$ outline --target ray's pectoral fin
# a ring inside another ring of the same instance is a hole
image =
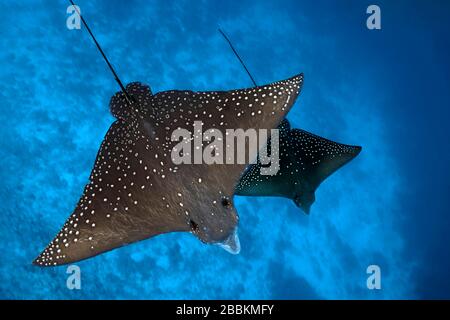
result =
[[[361,152],[361,147],[342,144],[323,138],[300,129],[291,129],[289,136],[290,144],[297,150],[289,156],[290,161],[294,163],[294,171],[298,173],[294,178],[295,192],[292,198],[295,204],[309,215],[311,207],[315,200],[315,191],[325,179],[356,157]]]
[[[319,150],[323,150],[326,152],[318,156],[316,154],[316,159],[310,162],[308,167],[305,170],[305,174],[303,181],[299,181],[299,185],[304,184],[304,188],[296,188],[296,194],[293,199],[296,205],[303,210],[306,214],[310,214],[310,209],[315,200],[315,191],[324,180],[353,159],[360,153],[362,147],[341,144],[304,132],[303,134],[308,136],[312,141],[316,141]]]
[[[150,164],[144,164],[143,159],[152,149],[151,143],[145,136],[139,124],[133,124],[119,120],[112,124],[101,145],[88,183],[85,187],[84,192],[74,211],[65,223],[60,231],[40,255],[35,259],[33,263],[40,266],[51,266],[75,262],[130,243],[164,233],[176,231],[189,231],[189,227],[181,216],[172,212],[155,199],[151,199],[146,191],[152,188],[154,181],[151,177]]]
[[[358,146],[353,146],[345,145],[337,143],[332,143],[334,144],[333,148],[337,153],[325,157],[321,159],[320,163],[319,163],[312,167],[310,180],[312,184],[317,188],[324,180],[346,164],[356,157],[360,152],[362,148]]]

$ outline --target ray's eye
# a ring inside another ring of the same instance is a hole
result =
[[[192,219],[189,221],[190,225],[190,226],[193,232],[196,232],[198,229],[198,224],[194,221]]]
[[[227,197],[223,197],[221,201],[222,205],[226,208],[230,208],[232,204],[230,199]]]

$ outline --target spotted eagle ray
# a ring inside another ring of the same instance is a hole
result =
[[[189,127],[199,120],[205,127],[217,129],[222,132],[227,128],[266,130],[276,128],[293,105],[303,82],[303,74],[288,79],[259,87],[240,90],[201,92],[173,90],[153,94],[148,86],[133,82],[125,88],[75,4],[70,1],[114,76],[121,89],[110,100],[110,111],[116,119],[107,132],[98,152],[89,180],[75,209],[56,236],[32,263],[41,266],[53,266],[70,263],[91,257],[124,245],[169,232],[191,232],[205,243],[218,243],[230,252],[237,253],[240,249],[236,231],[238,216],[232,201],[236,185],[248,164],[192,164],[174,165],[171,156],[174,145],[179,143],[171,138],[171,133],[183,126]],[[249,149],[249,159],[257,159],[257,150]]]
[[[225,128],[254,129],[275,129],[295,102],[303,81],[302,74],[286,80],[251,89],[224,91],[198,92],[172,90],[153,95],[149,87],[138,83],[131,83],[125,88],[116,73],[76,5],[70,0],[73,6],[122,90],[110,100],[110,111],[117,120],[110,127],[101,145],[87,185],[74,211],[56,236],[33,263],[40,266],[54,266],[79,261],[130,243],[168,232],[192,232],[204,243],[219,243],[227,250],[234,253],[239,252],[239,243],[236,233],[238,218],[232,199],[237,183],[247,164],[205,165],[174,165],[171,156],[175,142],[170,134],[182,126],[190,127],[196,121],[201,121],[202,125],[224,132]],[[249,150],[249,159],[256,159],[257,150]]]
[[[309,215],[311,205],[315,200],[315,191],[322,182],[334,172],[357,156],[362,148],[358,146],[353,146],[337,143],[310,133],[301,129],[291,129],[289,123],[286,118],[279,127],[279,162],[280,170],[274,175],[262,175],[260,170],[263,165],[259,161],[249,166],[236,189],[236,195],[255,196],[271,196],[286,197],[292,199],[296,205]],[[272,147],[269,139],[267,147],[270,151]]]
[[[100,147],[89,181],[74,211],[55,238],[36,259],[34,263],[41,266],[51,266],[75,262],[121,246],[164,233],[182,231],[191,232],[205,243],[223,243],[232,251],[238,251],[236,232],[238,216],[232,201],[235,189],[247,164],[191,164],[174,165],[171,158],[171,151],[177,141],[171,141],[171,133],[181,126],[191,127],[196,120],[201,120],[206,128],[216,128],[224,132],[226,128],[258,129],[272,129],[277,127],[294,103],[302,85],[303,78],[301,74],[286,80],[250,89],[226,91],[198,92],[186,91],[166,91],[153,95],[149,87],[138,83],[129,84],[125,90],[127,94],[120,92],[113,96],[110,103],[110,110],[117,120],[110,127]],[[249,158],[256,158],[256,153]]]

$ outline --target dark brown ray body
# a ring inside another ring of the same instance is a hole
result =
[[[192,232],[203,242],[212,243],[227,241],[236,228],[238,217],[232,202],[234,191],[245,168],[245,164],[225,164],[221,165],[187,164],[174,165],[171,158],[171,150],[177,142],[171,140],[171,133],[179,127],[191,129],[195,120],[202,120],[204,129],[217,128],[225,132],[226,128],[257,129],[275,129],[294,103],[304,78],[300,75],[284,81],[250,89],[216,92],[168,91],[152,95],[148,87],[136,83],[127,86],[127,92],[136,101],[131,108],[122,92],[112,98],[110,105],[111,111],[118,120],[112,124],[100,148],[89,181],[77,206],[56,237],[36,259],[34,263],[41,266],[52,266],[78,261],[124,245],[167,232],[187,231]]]

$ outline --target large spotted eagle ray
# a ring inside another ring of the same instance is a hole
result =
[[[41,266],[52,266],[78,261],[124,245],[164,233],[180,231],[192,232],[204,243],[225,243],[232,250],[236,250],[235,232],[238,218],[232,199],[235,188],[245,168],[246,164],[212,164],[173,165],[171,151],[177,142],[171,140],[171,133],[181,126],[192,127],[194,121],[200,119],[206,128],[216,128],[224,133],[226,128],[257,129],[275,129],[295,102],[303,81],[302,74],[286,80],[251,89],[215,92],[167,91],[153,95],[148,87],[138,83],[129,84],[123,92],[119,92],[111,99],[110,110],[117,119],[110,127],[101,145],[89,181],[75,210],[54,239],[36,259],[34,263]],[[256,159],[256,153],[249,156]]]

